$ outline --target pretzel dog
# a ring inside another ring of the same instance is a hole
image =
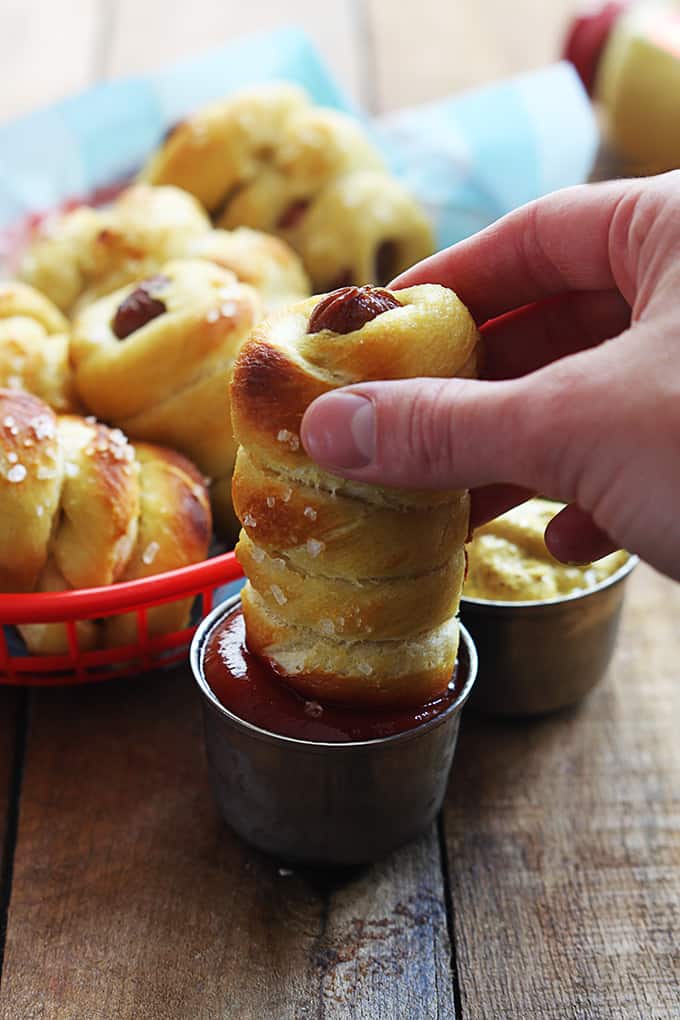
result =
[[[379,152],[356,121],[345,114],[312,105],[303,90],[291,85],[274,84],[246,90],[204,108],[175,126],[139,175],[147,183],[179,186],[196,195],[218,226],[232,228],[243,225],[279,235],[300,253],[316,290],[354,283],[382,283],[433,251],[432,229],[420,206],[388,172]],[[317,259],[317,243],[324,251]]]
[[[58,416],[34,395],[0,389],[0,591],[50,591],[106,585],[121,580],[129,580],[202,560],[207,556],[211,522],[207,492],[201,476],[193,465],[174,451],[141,443],[133,448],[120,431],[74,415]],[[101,622],[83,621],[75,625],[79,646],[85,650],[102,645],[131,643],[136,635],[136,618],[125,615]],[[30,650],[38,654],[68,652],[67,633],[62,624],[30,624],[19,628]],[[153,608],[147,616],[150,635],[176,630],[187,623],[191,600]]]
[[[212,480],[211,493],[216,522],[221,531],[233,530],[230,489],[235,450],[229,419],[224,408],[232,366],[240,346],[261,316],[261,306],[257,293],[230,273],[207,261],[186,259],[166,263],[159,274],[126,287],[88,306],[75,321],[71,349],[78,388],[88,408],[98,417],[121,428],[134,440],[143,439],[174,447],[186,455]]]
[[[234,507],[243,527],[236,550],[248,580],[241,597],[249,648],[272,663],[274,670],[303,695],[359,705],[423,703],[445,690],[452,675],[458,643],[457,611],[464,572],[469,498],[466,492],[397,490],[344,480],[323,471],[311,462],[300,445],[299,430],[304,410],[315,397],[341,385],[376,379],[400,379],[417,375],[470,376],[476,374],[478,334],[470,315],[453,292],[432,284],[393,292],[375,288],[348,288],[292,305],[258,327],[241,350],[235,366],[231,390],[232,419],[239,446],[233,482]]]
[[[55,409],[62,412],[77,410],[78,404],[72,370],[69,364],[69,324],[56,306],[34,288],[17,281],[0,282],[0,386],[32,392],[42,398]]]

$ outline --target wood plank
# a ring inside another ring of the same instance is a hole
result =
[[[98,46],[99,4],[96,0],[72,0],[68,3],[54,3],[49,0],[2,0],[2,29],[0,33],[0,58],[5,86],[0,92],[0,120],[21,115],[85,88],[92,81],[95,55]]]
[[[680,902],[680,680],[677,653],[677,622],[680,612],[680,587],[640,566],[630,581],[620,642],[607,678],[579,707],[545,719],[526,723],[466,717],[445,809],[463,1017],[533,1020],[629,1018],[659,1020],[678,1015]]]
[[[10,892],[12,861],[13,857],[18,787],[19,757],[23,743],[26,718],[26,695],[24,691],[0,686],[0,961],[2,957],[6,910]]]
[[[574,11],[574,0],[553,0],[549,3],[538,4],[533,0],[517,0],[513,3],[494,2],[474,3],[457,0],[444,4],[437,0],[419,0],[417,6],[395,3],[391,0],[369,0],[370,30],[375,47],[376,89],[376,109],[382,112],[421,102],[543,65],[559,59],[565,28]]]
[[[161,0],[118,0],[116,14],[112,21],[111,49],[107,72],[112,75],[137,73],[161,67],[253,32],[270,31],[281,26],[296,25],[305,29],[338,82],[354,100],[359,100],[361,91],[361,57],[356,45],[354,4],[349,0],[332,0],[320,7],[315,0],[290,0],[284,5],[269,0],[252,4],[232,4],[216,3],[212,0],[194,0],[189,4],[169,4]]]
[[[29,1017],[135,1020],[240,1018],[341,1018],[454,1016],[450,957],[438,845],[434,831],[382,864],[344,877],[287,872],[265,856],[243,846],[219,821],[209,792],[202,749],[198,699],[188,675],[180,673],[77,690],[46,691],[37,693],[26,766],[0,1008],[1,1020],[22,1020]]]

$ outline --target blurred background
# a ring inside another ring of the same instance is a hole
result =
[[[0,91],[0,120],[16,116],[110,78],[150,71],[248,33],[293,24],[304,28],[343,89],[368,112],[385,112],[544,65],[558,58],[566,29],[575,8],[573,0],[415,0],[286,0],[285,4],[271,0],[195,0],[175,4],[162,0],[2,0],[0,7],[0,63],[5,87]]]

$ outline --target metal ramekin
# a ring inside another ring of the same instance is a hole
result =
[[[497,601],[462,597],[459,615],[475,641],[479,657],[479,676],[469,703],[475,709],[499,715],[520,716],[544,714],[577,702],[595,686],[607,669],[615,644],[625,589],[625,581],[639,560],[632,555],[618,571],[591,588],[553,599],[538,601]]]
[[[216,608],[203,620],[192,641],[190,662],[201,695],[207,755],[212,786],[220,812],[230,827],[247,842],[284,860],[319,866],[344,866],[361,864],[380,858],[421,833],[433,821],[441,807],[457,739],[461,711],[472,689],[477,669],[477,654],[468,632],[461,626],[459,661],[462,685],[458,696],[445,712],[407,731],[379,739],[341,744],[300,740],[272,733],[242,720],[222,706],[206,682],[203,669],[204,648],[212,631],[232,610],[241,599],[237,594]]]

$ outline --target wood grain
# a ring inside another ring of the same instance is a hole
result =
[[[559,60],[565,29],[575,7],[573,0],[553,0],[549,3],[537,3],[533,0],[516,0],[512,3],[495,2],[473,3],[468,0],[451,0],[447,4],[436,0],[419,0],[417,5],[395,3],[391,0],[367,0],[370,17],[370,32],[375,54],[376,108],[382,112],[426,101]]]
[[[198,700],[187,674],[176,674],[85,690],[42,692],[37,694],[26,766],[0,1009],[1,1020],[19,1020],[35,1016],[64,1020],[77,1016],[93,1020],[253,1018],[452,1017],[453,997],[438,845],[434,832],[377,867],[346,876],[292,873],[239,843],[217,818],[208,787],[202,752]]]
[[[24,737],[26,693],[16,689],[0,687],[0,933],[4,927],[4,912],[8,893],[9,872],[13,848],[11,844],[13,834],[11,828],[14,820],[13,815],[16,807],[18,755]],[[2,940],[0,935],[0,957]]]
[[[679,1015],[680,959],[677,933],[680,928],[680,674],[677,657],[677,620],[680,613],[680,587],[640,566],[631,579],[618,650],[606,679],[579,707],[535,722],[504,722],[470,716],[465,720],[445,811],[463,1017],[515,1020],[610,1020],[665,1020]]]
[[[357,45],[354,4],[349,0],[325,4],[321,9],[315,0],[290,0],[284,5],[268,0],[249,4],[217,3],[212,0],[194,0],[190,3],[169,4],[163,0],[118,0],[112,22],[111,46],[106,71],[112,75],[135,73],[159,67],[238,38],[249,33],[269,31],[285,25],[295,25],[304,29],[316,45],[337,81],[356,102],[361,99],[361,88],[363,49]]]
[[[100,0],[70,0],[66,3],[55,0],[3,0],[0,11],[0,56],[4,86],[0,92],[0,120],[15,117],[79,91],[91,83],[99,46]]]

